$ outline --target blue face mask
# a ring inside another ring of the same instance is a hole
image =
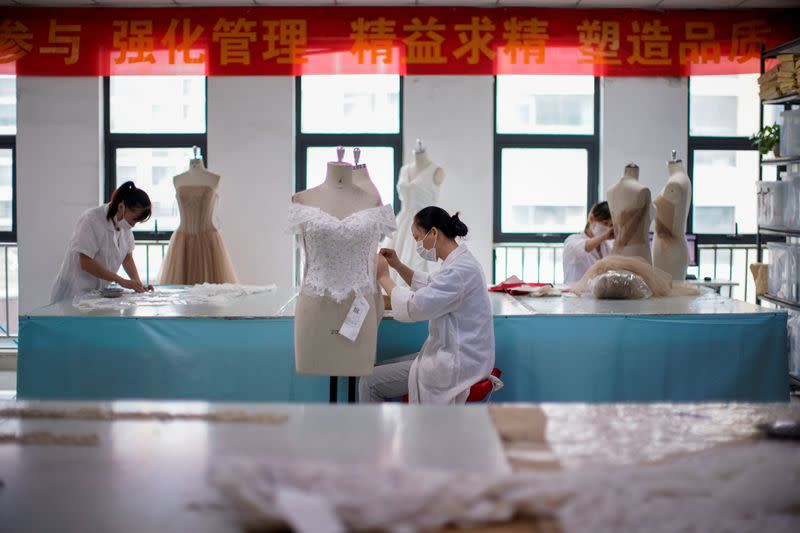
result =
[[[425,248],[423,242],[430,232],[430,230],[422,239],[416,242],[416,250],[419,256],[425,260],[433,262],[437,262],[437,256],[435,246],[437,237],[435,237],[434,244],[432,248],[428,249]]]

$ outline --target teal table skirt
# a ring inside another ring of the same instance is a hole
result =
[[[562,402],[675,402],[726,401],[763,402],[788,401],[786,313],[761,313],[748,315],[570,315],[499,316],[495,318],[496,364],[503,372],[504,388],[493,395],[491,401]],[[27,399],[111,400],[116,399],[185,399],[234,402],[328,402],[329,378],[299,375],[294,371],[293,318],[245,319],[186,318],[62,317],[34,316],[21,318],[18,369],[18,398]],[[385,319],[379,329],[378,360],[382,360],[418,351],[427,334],[427,323],[407,324]],[[344,379],[338,397],[345,398]]]

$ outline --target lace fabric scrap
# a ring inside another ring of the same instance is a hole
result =
[[[233,284],[205,284],[188,287],[159,287],[155,291],[140,294],[128,293],[119,298],[103,298],[99,290],[76,296],[73,301],[73,306],[85,311],[109,309],[114,310],[120,310],[132,307],[157,307],[207,304],[223,306],[231,303],[238,298],[264,292],[272,292],[276,290],[276,285],[260,286],[252,286]]]
[[[494,476],[436,471],[258,459],[228,458],[214,468],[212,478],[244,523],[252,527],[275,527],[286,523],[299,533],[309,533],[301,527],[307,517],[297,516],[316,508],[339,520],[330,531],[409,533],[437,530],[448,525],[469,527],[509,521],[512,517],[558,518],[564,531],[647,531],[655,533],[681,531],[726,532],[796,532],[800,493],[800,447],[771,442],[762,442],[751,445],[713,449],[653,465],[609,466],[560,471],[528,472]],[[299,494],[315,504],[291,509],[280,504],[285,494]]]

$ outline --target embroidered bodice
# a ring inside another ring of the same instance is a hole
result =
[[[196,234],[215,229],[213,221],[214,208],[217,198],[217,193],[213,188],[203,185],[198,186],[192,185],[182,185],[175,190],[180,214],[180,224],[176,231],[192,234]]]
[[[377,288],[374,261],[381,237],[396,230],[394,213],[390,204],[362,210],[340,219],[318,208],[292,202],[289,211],[289,228],[300,237],[305,254],[304,276],[301,291],[307,294],[332,297],[336,301],[342,301],[354,291],[366,296],[376,293]]]

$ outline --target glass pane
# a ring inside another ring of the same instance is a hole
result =
[[[690,136],[715,136],[748,137],[752,135],[759,129],[760,103],[756,74],[743,74],[739,75],[713,76],[696,76],[690,78]]]
[[[13,162],[11,149],[0,149],[0,231],[13,231],[13,189],[12,182]]]
[[[0,340],[9,335],[18,336],[18,249],[16,244],[2,243],[0,247]]]
[[[205,78],[201,76],[182,77],[178,76],[117,76],[110,79],[110,124],[112,133],[205,133],[206,129]]]
[[[0,75],[0,135],[16,135],[16,77],[12,75]]]
[[[153,206],[151,218],[145,223],[135,225],[135,231],[172,231],[177,228],[180,219],[172,177],[188,170],[188,163],[192,156],[192,148],[126,148],[116,150],[117,166],[117,184],[132,180],[149,195]]]
[[[399,108],[399,92],[400,80],[398,75],[311,75],[301,77],[301,101],[302,133],[398,133],[400,117]]]
[[[584,149],[547,149],[507,148],[502,150],[501,161],[501,231],[505,233],[575,233],[584,227],[587,211],[588,151]]]
[[[394,149],[390,147],[361,147],[361,154],[359,162],[367,165],[370,177],[378,190],[383,204],[393,204],[395,182],[394,177],[395,173],[394,162]],[[330,147],[311,147],[307,149],[307,163],[306,180],[307,188],[311,188],[321,184],[325,180],[327,162],[336,161],[336,147]],[[353,147],[346,147],[346,157],[352,157]]]
[[[693,199],[693,232],[701,234],[733,234],[737,233],[752,234],[756,231],[756,212],[755,183],[758,179],[759,159],[757,151],[696,150],[694,154]]]
[[[592,135],[594,127],[594,78],[590,76],[550,76],[540,75],[518,76],[504,75],[497,77],[497,132],[513,134],[581,134]]]

